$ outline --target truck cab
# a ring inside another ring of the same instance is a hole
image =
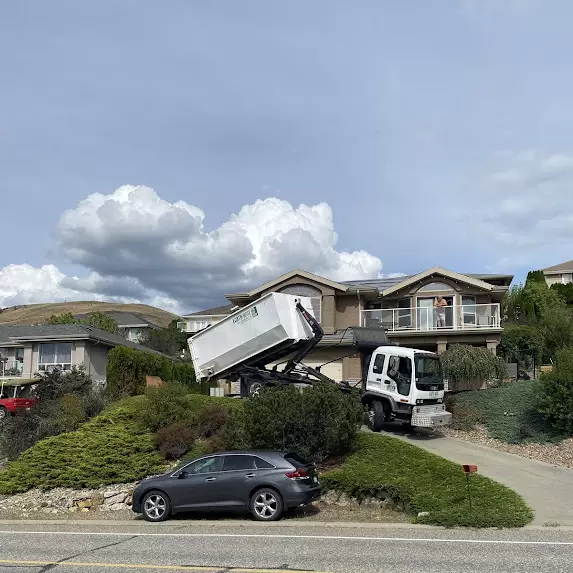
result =
[[[368,409],[368,423],[373,431],[379,431],[385,422],[394,420],[418,427],[434,427],[450,424],[452,415],[446,411],[444,403],[444,384],[440,359],[435,353],[397,346],[380,346],[373,351],[371,355],[365,357],[364,374],[362,385],[362,400]]]

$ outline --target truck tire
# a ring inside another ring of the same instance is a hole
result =
[[[374,432],[378,432],[382,430],[384,424],[388,419],[388,417],[385,406],[382,402],[378,400],[374,400],[369,406],[368,415],[368,425],[370,429]]]
[[[253,377],[246,380],[246,389],[247,397],[251,398],[259,395],[261,390],[264,388],[265,384],[264,379],[257,377]]]

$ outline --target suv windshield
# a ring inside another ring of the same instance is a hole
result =
[[[444,390],[444,384],[440,359],[434,356],[417,355],[415,359],[416,387],[420,390],[426,391],[435,390]]]

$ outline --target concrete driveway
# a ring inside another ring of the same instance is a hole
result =
[[[559,467],[496,450],[480,445],[443,436],[439,432],[434,433],[422,429],[405,433],[401,426],[389,424],[383,433],[393,436],[460,464],[477,464],[479,473],[507,486],[520,494],[535,512],[534,525],[554,524],[573,526],[573,470]]]

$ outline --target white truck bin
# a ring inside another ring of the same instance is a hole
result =
[[[222,377],[236,366],[250,364],[264,359],[267,354],[276,353],[279,348],[292,349],[299,343],[311,340],[314,334],[309,324],[295,306],[299,301],[306,311],[313,313],[310,299],[303,297],[280,293],[269,293],[193,336],[188,341],[197,380],[203,380]]]

